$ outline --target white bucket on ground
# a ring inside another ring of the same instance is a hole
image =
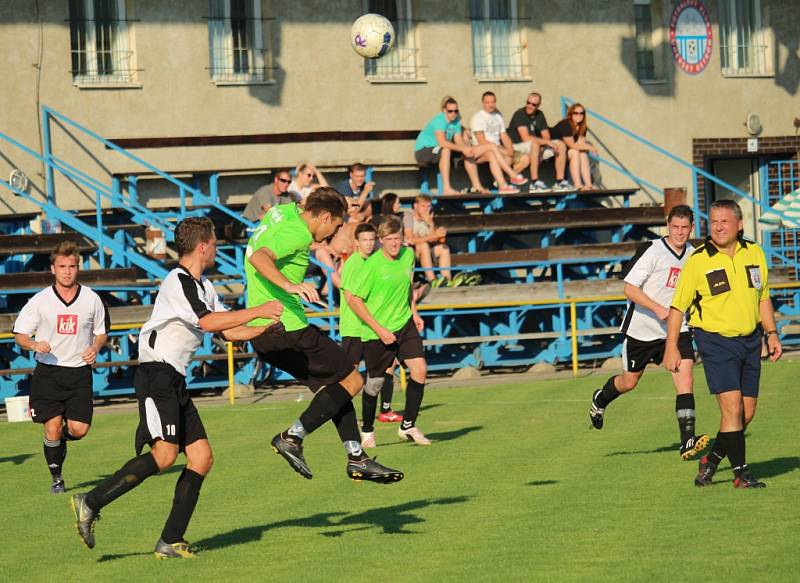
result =
[[[20,422],[31,421],[31,417],[29,405],[29,397],[27,396],[5,398],[5,403],[8,422]]]

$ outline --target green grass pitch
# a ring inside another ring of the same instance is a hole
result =
[[[420,427],[436,442],[429,449],[396,441],[396,425],[378,424],[378,460],[406,471],[405,481],[389,486],[352,482],[345,476],[344,453],[330,424],[307,440],[306,457],[315,475],[312,481],[302,479],[268,448],[269,438],[293,420],[308,401],[200,408],[215,451],[215,467],[205,483],[187,536],[201,555],[196,561],[157,561],[151,553],[168,512],[179,468],[152,479],[103,510],[94,551],[84,548],[75,532],[67,495],[49,495],[49,475],[43,461],[41,428],[32,424],[0,424],[0,478],[4,534],[0,550],[0,580],[17,581],[230,581],[651,581],[797,581],[800,576],[800,461],[798,423],[797,361],[764,365],[760,407],[748,434],[748,459],[755,474],[769,484],[767,490],[735,491],[726,460],[713,487],[699,489],[692,486],[697,463],[679,461],[673,390],[666,372],[648,371],[638,389],[609,406],[603,431],[590,430],[587,412],[591,390],[603,384],[604,376],[427,391]],[[69,494],[88,489],[131,457],[136,416],[131,412],[96,415],[91,434],[82,442],[71,445],[64,473]],[[716,434],[718,410],[696,370],[698,431]],[[395,403],[401,409],[402,394],[396,392]]]

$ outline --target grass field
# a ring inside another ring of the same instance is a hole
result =
[[[800,362],[765,365],[758,415],[748,432],[748,457],[755,474],[769,483],[766,490],[735,491],[726,461],[714,486],[700,490],[692,485],[697,464],[679,461],[673,394],[668,375],[660,371],[648,372],[637,391],[616,401],[607,411],[605,429],[590,432],[586,409],[591,390],[604,382],[604,376],[428,391],[420,425],[436,443],[429,449],[396,442],[395,426],[379,426],[377,456],[382,462],[406,471],[406,480],[391,486],[349,482],[344,473],[344,455],[331,425],[307,439],[306,456],[316,477],[304,481],[267,447],[269,438],[295,418],[307,402],[200,407],[217,458],[186,536],[202,554],[197,561],[155,561],[151,552],[167,514],[179,468],[154,478],[103,510],[94,551],[84,548],[75,533],[67,497],[48,494],[49,477],[42,458],[40,426],[0,423],[0,482],[2,486],[4,535],[0,551],[0,579],[70,581],[240,580],[421,581],[531,580],[574,581],[708,581],[721,580],[796,581],[800,578],[800,473],[797,378]],[[71,447],[65,470],[69,492],[84,491],[131,457],[136,416],[132,413],[98,414],[88,439]],[[697,370],[698,429],[715,435],[719,414]]]

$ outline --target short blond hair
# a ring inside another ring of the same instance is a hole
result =
[[[50,256],[50,264],[53,265],[58,257],[66,257],[71,256],[75,257],[78,264],[80,264],[80,254],[76,243],[69,241],[63,241],[55,247]]]
[[[402,222],[395,217],[391,216],[383,220],[378,226],[377,231],[379,238],[384,238],[384,237],[402,232]]]

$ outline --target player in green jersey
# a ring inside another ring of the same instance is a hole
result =
[[[412,283],[414,264],[414,251],[402,244],[402,223],[392,216],[379,225],[378,232],[382,248],[367,260],[363,277],[351,291],[350,306],[366,325],[362,329],[365,362],[368,373],[364,398],[376,398],[383,383],[383,374],[396,358],[408,367],[410,377],[406,391],[406,402],[403,421],[397,431],[401,439],[412,441],[419,445],[430,445],[430,441],[415,425],[423,397],[426,378],[426,365],[420,333],[425,325],[417,312],[412,292]],[[370,412],[365,411],[363,422],[367,429],[374,422],[375,408],[374,404]],[[362,441],[375,438],[363,432]]]
[[[352,401],[362,388],[364,381],[341,347],[307,320],[301,300],[319,303],[319,296],[314,286],[303,281],[309,264],[309,248],[312,242],[323,242],[336,234],[346,217],[347,204],[343,196],[331,187],[321,187],[308,197],[302,210],[294,204],[280,205],[268,211],[248,243],[246,258],[248,306],[278,299],[284,307],[280,321],[285,330],[282,334],[264,333],[251,340],[253,347],[262,360],[287,372],[305,384],[316,394],[308,407],[290,427],[273,438],[271,444],[274,451],[282,456],[294,470],[310,480],[313,476],[303,456],[303,439],[327,421],[333,420],[348,455],[346,471],[351,479],[390,483],[401,480],[404,473],[382,466],[367,456],[361,447],[356,416]]]

